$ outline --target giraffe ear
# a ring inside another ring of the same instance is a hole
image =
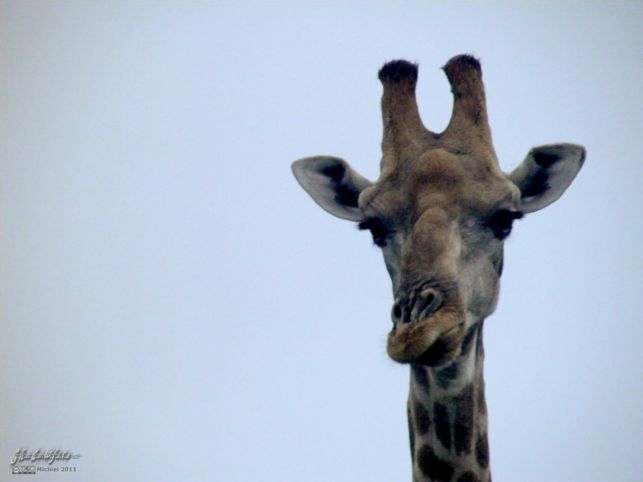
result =
[[[585,158],[585,149],[581,146],[573,144],[552,144],[532,148],[521,164],[507,176],[520,189],[522,204],[521,210],[525,213],[533,212],[542,209],[557,200],[569,186],[583,165]]]
[[[295,161],[292,165],[293,172],[297,180],[303,188],[320,207],[337,217],[353,221],[360,221],[363,217],[358,205],[358,199],[361,191],[372,184],[372,183],[353,170],[345,160],[339,158],[327,156],[314,156]]]

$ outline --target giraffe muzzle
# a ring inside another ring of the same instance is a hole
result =
[[[466,319],[464,311],[456,299],[449,300],[445,294],[432,287],[425,287],[415,291],[410,295],[403,295],[397,298],[392,308],[393,327],[388,337],[387,350],[389,355],[392,359],[401,363],[410,363],[426,358],[426,353],[431,353],[430,359],[441,360],[449,358],[457,349],[458,344],[464,336]]]

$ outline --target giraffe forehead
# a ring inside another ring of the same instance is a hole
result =
[[[445,212],[448,217],[455,216],[464,210],[469,210],[482,212],[489,206],[501,199],[515,197],[510,184],[502,172],[488,163],[470,163],[456,158],[452,155],[436,155],[432,152],[414,162],[382,174],[377,183],[365,192],[360,200],[360,205],[364,209],[372,208],[378,213],[397,218],[419,218],[425,211],[438,209]]]

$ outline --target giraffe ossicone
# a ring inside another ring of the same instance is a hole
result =
[[[330,156],[309,157],[293,162],[293,174],[307,193],[325,210],[340,218],[359,223],[360,228],[371,232],[374,241],[382,250],[393,288],[392,327],[387,339],[387,352],[394,361],[411,365],[411,381],[407,408],[414,482],[433,481],[481,482],[490,480],[486,403],[484,393],[482,328],[485,319],[495,310],[503,264],[503,244],[517,219],[548,206],[563,194],[583,165],[586,150],[579,145],[563,143],[534,147],[510,174],[501,172],[491,140],[480,63],[470,55],[454,56],[444,67],[454,98],[451,120],[443,133],[433,133],[422,124],[415,97],[418,66],[403,60],[388,62],[378,73],[383,86],[382,102],[383,132],[380,176],[374,183],[359,175],[345,160]]]

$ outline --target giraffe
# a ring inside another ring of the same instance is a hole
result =
[[[387,353],[394,361],[410,365],[410,385],[407,406],[413,481],[478,482],[491,481],[483,366],[483,323],[496,307],[503,264],[503,243],[512,230],[513,222],[556,201],[569,186],[584,163],[585,149],[577,144],[561,143],[534,147],[514,170],[506,175],[500,169],[492,143],[480,63],[471,55],[461,55],[451,58],[444,67],[454,98],[451,120],[443,133],[431,133],[421,122],[415,97],[418,66],[405,60],[388,61],[378,72],[383,88],[381,104],[383,120],[382,156],[378,181],[371,182],[352,169],[345,160],[330,156],[315,156],[294,161],[292,168],[296,179],[317,204],[336,217],[358,223],[358,228],[370,231],[374,244],[381,248],[393,288],[392,327],[387,339]]]

